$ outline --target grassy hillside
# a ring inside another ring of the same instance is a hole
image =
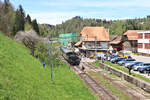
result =
[[[61,65],[58,66],[54,68],[54,82],[53,84],[50,80],[50,69],[49,67],[43,68],[41,64],[38,60],[33,57],[29,55],[29,50],[22,45],[12,40],[5,37],[0,33],[0,100],[95,100],[95,98],[90,92],[87,87],[84,86],[83,82],[79,79],[77,75],[74,74],[66,65],[61,62]]]

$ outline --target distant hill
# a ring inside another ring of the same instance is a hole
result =
[[[50,28],[50,34],[53,34],[53,36],[57,36],[61,33],[75,32],[80,33],[84,26],[103,26],[108,29],[109,29],[110,36],[111,35],[121,35],[128,30],[150,30],[150,17],[148,16],[145,18],[126,19],[122,20],[115,20],[111,21],[113,20],[108,21],[104,19],[103,20],[101,19],[83,19],[82,17],[78,16],[77,16],[73,18],[64,22],[61,24],[51,27]]]

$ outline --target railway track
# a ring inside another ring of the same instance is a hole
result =
[[[77,66],[71,66],[70,64],[70,68],[75,71],[75,72],[84,82],[94,93],[95,95],[99,97],[99,99],[104,100],[120,100],[118,99],[107,90],[104,86],[99,83],[93,78],[88,74],[84,72]],[[67,61],[65,61],[65,60],[61,58],[62,60],[62,61],[66,62],[68,65]],[[91,67],[91,69],[95,70],[95,68]],[[89,65],[88,67],[90,67]]]
[[[83,66],[85,66],[89,68],[90,70],[94,70],[96,72],[101,76],[102,76],[111,83],[116,86],[121,90],[123,91],[121,92],[123,92],[131,97],[132,100],[149,100],[149,96],[148,95],[146,96],[147,95],[143,95],[143,93],[135,88],[132,87],[127,85],[127,83],[121,83],[119,79],[114,78],[110,77],[107,75],[105,75],[107,74],[102,71],[98,70],[98,68],[93,66],[93,65],[86,62],[83,62]]]
[[[116,99],[110,92],[105,89],[103,85],[100,84],[88,74],[86,73],[80,73],[79,75],[82,80],[84,81],[87,86],[89,86],[92,91],[102,100],[116,100]],[[74,69],[79,70],[75,65],[74,68]]]

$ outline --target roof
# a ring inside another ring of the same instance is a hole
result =
[[[66,54],[69,53],[73,52],[73,51],[65,47],[60,46],[62,47],[59,48],[63,51],[62,52]]]
[[[119,44],[121,42],[122,36],[118,36],[117,38],[110,42],[110,44]]]
[[[109,35],[105,28],[103,27],[84,27],[82,31],[81,32],[82,37],[82,41],[109,41]]]
[[[109,37],[110,41],[116,40],[115,39],[119,36],[115,35],[112,35],[110,36]]]
[[[74,45],[76,46],[80,46],[82,42],[80,41],[79,41]]]
[[[138,34],[139,30],[128,30],[128,31],[123,34],[123,35],[127,35],[129,41],[130,40],[137,40],[138,38]]]

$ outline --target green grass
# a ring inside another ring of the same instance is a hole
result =
[[[93,66],[97,67],[99,66],[99,60],[96,61],[91,63],[93,64],[91,65],[95,65]]]
[[[131,100],[129,96],[126,95],[115,86],[101,76],[97,73],[95,72],[90,71],[89,73],[93,76],[103,85],[109,90],[113,93],[111,94],[113,94],[121,100]]]
[[[96,99],[89,90],[74,72],[68,69],[70,68],[60,61],[61,64],[56,67],[54,67],[54,80],[53,84],[50,80],[50,69],[49,67],[43,68],[40,62],[29,54],[29,50],[24,46],[8,38],[7,38],[0,33],[0,100],[94,100]]]
[[[110,63],[112,62],[105,61],[104,63],[113,67],[126,73],[129,73],[128,69],[120,66],[116,64]],[[150,79],[147,78],[139,74],[137,74],[131,71],[132,74],[131,75],[138,78],[147,82],[150,82]]]

